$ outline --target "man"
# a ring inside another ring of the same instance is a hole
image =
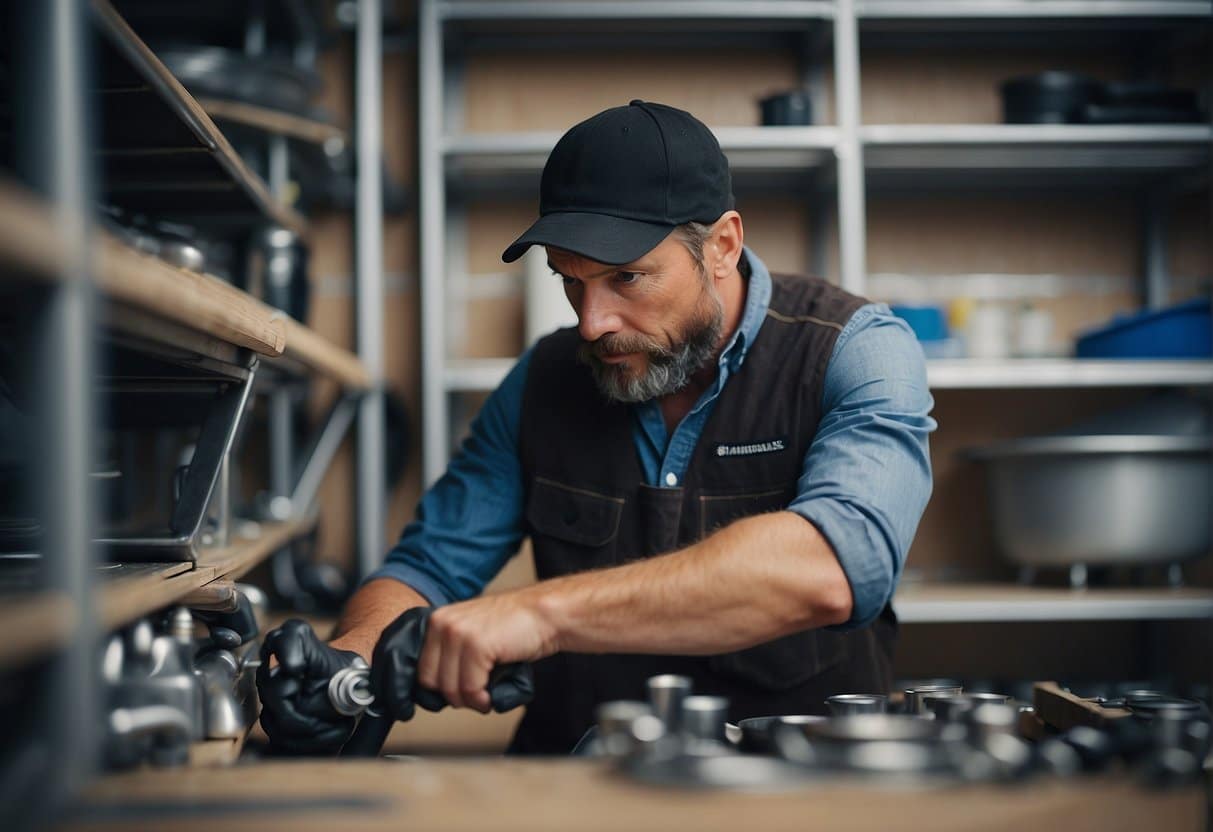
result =
[[[511,747],[516,752],[567,753],[593,721],[593,709],[602,700],[642,697],[644,679],[662,671],[689,674],[697,690],[729,696],[731,717],[821,711],[826,695],[888,691],[895,622],[889,603],[931,486],[927,436],[935,428],[921,351],[908,328],[887,311],[816,279],[774,277],[744,242],[743,219],[734,208],[728,164],[711,132],[687,112],[635,100],[576,125],[559,140],[543,171],[539,218],[502,256],[509,263],[542,244],[580,324],[541,339],[519,362],[482,409],[461,452],[431,490],[385,564],[351,599],[330,646],[276,635],[271,650],[296,673],[321,677],[359,655],[370,660],[384,628],[411,606],[435,605],[415,666],[416,683],[458,707],[489,710],[489,672],[500,663],[535,662],[535,695]],[[263,719],[272,738],[311,748],[337,746],[349,729],[319,700],[285,707],[271,695]],[[527,535],[532,539],[540,582],[514,592],[476,597]],[[395,701],[388,712],[411,715],[412,702]]]

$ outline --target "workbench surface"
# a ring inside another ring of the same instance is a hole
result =
[[[493,758],[412,758],[357,761],[257,761],[232,767],[147,770],[104,776],[93,784],[65,829],[258,830],[278,829],[356,832],[363,830],[516,830],[526,832],[611,829],[716,830],[755,832],[762,830],[930,830],[934,832],[1008,832],[1144,830],[1151,832],[1205,829],[1206,797],[1202,788],[1149,792],[1118,776],[1057,782],[1038,781],[1019,786],[965,786],[901,789],[833,781],[782,794],[710,793],[646,787],[614,773],[602,761],[562,759],[532,760]]]

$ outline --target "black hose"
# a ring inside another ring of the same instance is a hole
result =
[[[344,745],[339,753],[340,757],[377,757],[391,729],[392,721],[386,717],[365,715],[360,721],[354,732]]]

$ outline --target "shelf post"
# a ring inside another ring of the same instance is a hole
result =
[[[444,283],[446,275],[443,225],[446,209],[442,138],[444,129],[443,78],[444,72],[442,23],[437,0],[421,0],[418,11],[418,65],[419,187],[422,396],[422,442],[423,488],[433,484],[443,472],[449,451],[449,426],[447,418],[445,379],[446,356]]]
[[[358,422],[357,465],[358,572],[364,577],[380,564],[384,555],[385,499],[383,376],[383,256],[382,107],[382,10],[380,0],[360,0],[356,36],[356,117],[357,165],[356,242],[357,350],[371,377],[371,390],[361,399]]]
[[[64,275],[40,297],[33,327],[32,378],[38,379],[31,418],[33,483],[40,526],[45,588],[66,598],[72,613],[65,646],[47,665],[37,719],[12,727],[18,747],[3,774],[5,793],[20,794],[25,815],[8,819],[12,828],[42,827],[70,802],[97,768],[101,718],[99,679],[95,671],[97,635],[95,602],[92,595],[96,556],[92,540],[96,514],[90,478],[94,457],[94,288],[90,276],[90,212],[94,199],[92,103],[84,98],[93,75],[91,41],[87,36],[87,4],[82,0],[56,0],[29,5],[17,12],[24,30],[17,46],[22,55],[14,75],[19,91],[15,121],[18,165],[29,182],[53,204]]]
[[[1165,194],[1158,189],[1147,191],[1142,208],[1143,241],[1142,246],[1142,268],[1145,280],[1143,304],[1149,309],[1160,309],[1167,305],[1170,295],[1170,284],[1168,270],[1166,241],[1168,201]]]
[[[838,134],[835,152],[837,168],[840,285],[844,290],[863,295],[866,288],[865,242],[865,191],[862,149],[859,136],[860,106],[860,79],[858,29],[853,0],[838,0],[834,7],[835,106]]]

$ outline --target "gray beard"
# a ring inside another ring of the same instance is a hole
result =
[[[642,350],[621,349],[617,347],[613,352],[644,351],[649,359],[644,373],[638,376],[626,372],[623,367],[603,362],[595,352],[595,346],[603,341],[582,343],[578,352],[578,359],[592,370],[596,383],[603,394],[610,400],[625,403],[637,403],[678,392],[686,387],[694,375],[714,357],[723,332],[723,310],[718,299],[712,298],[716,308],[706,321],[701,321],[683,336],[681,343],[669,348],[649,343],[644,344]]]

